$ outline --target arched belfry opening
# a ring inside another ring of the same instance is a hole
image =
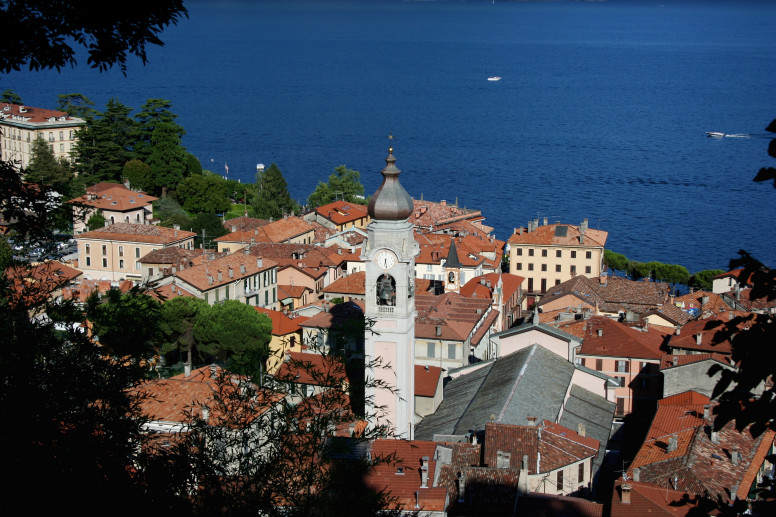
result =
[[[395,306],[396,302],[396,283],[394,278],[391,275],[383,274],[378,277],[376,285],[377,304],[383,306]]]

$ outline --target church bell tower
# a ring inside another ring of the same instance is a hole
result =
[[[366,291],[365,317],[375,325],[365,335],[366,360],[368,364],[376,361],[381,364],[367,370],[367,378],[377,381],[377,385],[366,388],[367,406],[373,423],[384,426],[399,438],[414,439],[414,412],[415,284],[415,258],[420,248],[414,238],[414,225],[409,221],[414,209],[413,200],[400,184],[398,177],[401,171],[397,168],[391,147],[382,173],[383,182],[371,199],[368,208],[371,221],[367,228],[368,238],[364,257],[366,272]]]

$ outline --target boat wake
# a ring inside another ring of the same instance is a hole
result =
[[[752,135],[748,134],[725,134],[724,136],[727,138],[748,138]]]

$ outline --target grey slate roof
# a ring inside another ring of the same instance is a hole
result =
[[[435,413],[425,418],[417,427],[415,437],[421,440],[432,440],[434,434],[462,434],[483,430],[493,414],[495,422],[518,425],[526,425],[528,416],[556,421],[575,368],[573,364],[542,347],[535,345],[505,356],[481,369],[450,381],[445,388],[443,401]]]
[[[593,462],[593,470],[596,471],[600,466],[603,460],[612,425],[612,421],[616,404],[577,385],[572,385],[563,413],[558,423],[576,432],[580,423],[584,424],[586,435],[598,440],[600,444],[598,453]]]

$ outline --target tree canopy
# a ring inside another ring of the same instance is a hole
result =
[[[277,219],[292,211],[299,212],[298,204],[291,198],[286,181],[281,171],[274,162],[262,172],[257,173],[256,178],[256,192],[253,202],[254,213],[257,218],[268,219],[272,218]]]
[[[36,138],[32,143],[30,164],[24,171],[25,180],[33,183],[46,185],[66,197],[70,197],[72,193],[74,175],[68,162],[63,160],[57,159],[51,149],[50,144],[42,138]]]
[[[87,65],[103,71],[115,66],[126,72],[127,58],[134,56],[147,63],[147,45],[164,45],[159,36],[163,29],[178,22],[189,15],[181,0],[166,0],[126,4],[122,3],[111,4],[110,8],[96,9],[94,2],[83,0],[74,0],[67,2],[55,2],[51,0],[6,0],[0,3],[0,18],[6,20],[3,37],[3,52],[0,58],[0,71],[6,73],[26,66],[31,70],[54,69],[59,70],[67,65],[76,66],[78,51],[82,48],[88,52]]]
[[[212,173],[205,174],[197,174],[189,176],[179,183],[176,193],[177,198],[182,200],[183,208],[191,213],[196,214],[204,212],[209,213],[220,214],[228,211],[231,205],[229,198],[227,196],[227,184],[223,179]]]
[[[334,172],[328,177],[328,182],[319,182],[312,194],[307,198],[308,205],[315,207],[321,206],[332,202],[336,200],[343,200],[350,203],[367,204],[367,201],[364,196],[364,188],[360,181],[360,172],[347,168],[344,164],[334,168]]]

